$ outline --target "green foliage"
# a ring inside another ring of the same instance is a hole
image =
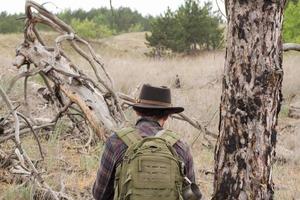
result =
[[[129,29],[128,32],[141,32],[139,31],[143,30],[143,28],[141,24],[139,23],[135,24],[132,24]]]
[[[146,41],[147,39],[149,45],[156,48],[158,52],[163,52],[167,48],[175,49],[176,47],[176,35],[177,31],[176,28],[180,27],[178,26],[177,25],[177,21],[174,15],[170,9],[168,7],[168,9],[164,15],[165,16],[161,16],[154,20],[151,24],[151,35],[147,34],[146,35]]]
[[[110,9],[106,8],[93,9],[89,11],[85,11],[81,9],[75,10],[73,11],[68,9],[58,13],[58,17],[68,24],[70,24],[77,32],[80,35],[87,38],[100,38],[109,36],[115,34],[126,32],[146,31],[150,29],[150,21],[154,18],[151,16],[147,16],[145,17],[136,11],[134,11],[129,8],[121,7],[117,9],[113,9],[113,13]],[[23,31],[24,24],[24,20],[15,20],[24,15],[22,14],[18,14],[10,15],[3,11],[0,15],[0,33],[15,33]],[[45,26],[38,26],[38,28],[42,30],[49,31],[50,29]]]
[[[0,15],[0,33],[12,33],[21,32],[23,29],[23,24],[24,24],[23,20],[18,20],[16,19],[22,16],[19,14],[10,15],[5,12],[1,12]]]
[[[298,0],[287,0],[287,4],[292,3],[296,4],[300,1]]]
[[[300,2],[298,1],[294,1],[296,2],[291,2],[287,5],[284,16],[283,33],[284,42],[289,42],[300,43]]]
[[[114,26],[118,33],[119,32],[127,32],[129,31],[131,27],[140,25],[140,29],[135,31],[144,31],[144,25],[147,23],[145,18],[140,14],[137,11],[133,11],[129,8],[122,7],[117,10],[114,11],[114,17],[113,15],[114,22]]]
[[[72,19],[71,21],[71,25],[77,33],[83,37],[88,38],[101,38],[109,36],[113,34],[113,31],[111,30],[105,25],[96,24],[94,21],[90,21],[87,19],[82,20],[82,21],[78,19]]]
[[[220,28],[220,18],[212,13],[212,3],[205,3],[205,5],[201,7],[197,0],[186,0],[184,5],[180,6],[179,9],[174,12],[168,9],[165,14],[160,16],[151,23],[151,34],[146,34],[146,39],[151,47],[154,47],[156,51],[160,54],[164,51],[168,49],[172,50],[174,52],[183,52],[190,53],[203,48],[208,49],[215,49],[219,47],[222,40],[223,34],[223,29]]]
[[[149,21],[152,17],[151,16],[143,17],[141,14],[126,7],[121,7],[112,11],[106,8],[93,9],[88,12],[80,9],[74,11],[66,10],[59,14],[59,17],[64,21],[69,24],[75,24],[75,30],[81,34],[79,30],[83,30],[84,33],[81,35],[88,37],[105,37],[110,35],[124,32],[139,31],[144,31],[149,30]],[[77,23],[85,23],[82,26]],[[88,31],[93,32],[88,34]],[[89,28],[94,28],[98,30],[96,30]]]

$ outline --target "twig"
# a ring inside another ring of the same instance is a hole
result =
[[[88,126],[89,134],[89,139],[88,140],[84,146],[85,148],[90,146],[91,143],[94,135],[93,130],[89,127],[91,126]]]
[[[63,114],[64,113],[67,111],[72,104],[73,102],[71,102],[71,101],[67,103],[59,112],[56,116],[51,122],[56,124],[58,120]]]
[[[3,118],[2,118],[0,122],[0,126],[5,124],[8,118],[9,118],[13,111],[15,111],[21,106],[19,105],[17,106],[12,110]]]
[[[15,139],[18,147],[21,143],[19,137],[20,131],[19,133],[20,129],[20,124],[18,118],[17,113],[14,109],[11,102],[8,97],[0,85],[0,95],[6,104],[13,116],[15,120],[15,129],[14,127],[15,133]]]
[[[0,163],[0,168],[4,168],[10,161],[14,154],[14,152],[12,152],[8,155],[7,156],[4,152],[0,151],[0,158],[3,159],[4,157],[4,161]]]
[[[218,135],[208,130],[207,129],[206,127],[202,127],[198,122],[191,119],[189,117],[182,113],[177,114],[181,117],[182,117],[183,120],[187,122],[195,128],[205,133],[205,134],[210,136],[216,139],[217,139]]]
[[[221,79],[217,78],[211,81],[208,81],[208,82],[199,87],[199,89],[202,89],[209,85],[212,86],[213,86],[217,83],[219,83],[217,82]]]
[[[78,41],[84,44],[88,47],[90,54],[92,55],[92,59],[100,66],[107,78],[110,82],[112,90],[114,88],[114,84],[112,79],[111,77],[105,68],[104,65],[97,56],[90,44],[86,41],[76,35],[75,38]],[[99,76],[100,79],[100,76],[98,74],[97,69],[98,68],[93,68],[94,72],[95,72],[96,76]],[[85,57],[84,55],[84,57],[88,58],[87,53]],[[87,59],[90,60],[90,59],[91,58]],[[83,53],[82,51],[81,53]]]
[[[223,17],[227,20],[228,20],[227,16],[224,14],[220,8],[219,3],[218,5],[218,0],[215,0],[217,6],[219,11]]]
[[[26,71],[14,77],[11,81],[7,90],[6,91],[7,94],[9,94],[17,81],[22,78],[25,77],[33,76],[37,74],[44,69],[40,68],[34,68],[36,69]]]
[[[4,132],[4,134],[7,136],[0,137],[0,144],[7,141],[7,140],[11,140],[14,139],[14,135],[13,132],[12,134],[13,130],[9,130]],[[47,123],[49,124],[45,124],[38,126],[32,126],[33,130],[38,130],[49,127],[52,127],[56,124],[54,123]],[[27,128],[20,130],[20,136],[24,136],[23,135],[30,132],[31,130],[30,128]]]
[[[93,60],[73,41],[72,40],[71,44],[78,53],[80,55],[86,59],[89,63],[94,71],[98,82],[103,85],[108,92],[111,93],[113,98],[115,102],[114,102],[122,118],[122,120],[128,121],[123,111],[119,102],[119,99],[114,90],[104,81],[102,79],[99,74],[96,66],[93,61],[94,60],[97,58],[93,57]],[[94,52],[90,50],[92,49],[91,47],[87,42],[76,36],[76,39],[83,43],[87,45],[91,52],[91,53]],[[106,73],[110,80],[111,80],[108,74],[109,73]],[[97,62],[101,67],[100,61],[98,62]],[[112,82],[111,83],[112,85]]]
[[[45,43],[38,32],[36,28],[36,26],[34,26],[33,29],[33,31],[37,38],[40,43],[44,46],[45,46]]]
[[[30,121],[34,121],[32,119],[31,113],[31,109],[30,104],[28,101],[28,97],[27,93],[28,89],[28,80],[29,76],[25,76],[24,83],[24,103],[25,107],[30,119],[32,120]]]
[[[28,119],[22,114],[18,112],[17,114],[26,122],[34,136],[35,139],[38,145],[39,150],[41,158],[42,158],[43,161],[44,159],[44,157],[41,145],[38,137],[34,129]]]
[[[142,84],[141,83],[137,85],[131,93],[131,96],[135,98],[137,93],[140,88],[141,88]]]

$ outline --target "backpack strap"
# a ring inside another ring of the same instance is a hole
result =
[[[159,131],[156,135],[156,137],[159,137],[165,139],[172,147],[180,138],[176,133],[171,131],[172,130],[163,130]]]
[[[117,135],[128,147],[136,143],[142,139],[142,138],[137,132],[137,130],[133,127],[126,127],[128,128],[124,128],[116,132]]]

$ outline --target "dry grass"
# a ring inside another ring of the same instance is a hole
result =
[[[142,56],[147,50],[143,38],[144,33],[133,33],[94,42],[93,44],[98,54],[102,56],[104,62],[109,72],[114,79],[116,90],[131,94],[137,86],[143,83],[150,83],[154,85],[165,85],[173,88],[174,104],[184,106],[187,114],[204,123],[211,121],[208,128],[217,133],[218,115],[214,115],[218,110],[221,91],[221,81],[224,59],[224,52],[205,52],[195,57],[178,57],[170,59],[153,60]],[[55,138],[49,141],[43,141],[44,148],[47,152],[47,159],[44,163],[50,173],[46,178],[52,186],[59,187],[61,177],[65,180],[66,187],[78,192],[77,199],[83,199],[82,194],[90,191],[97,170],[102,144],[94,148],[92,153],[88,155],[82,154],[71,148],[73,144],[68,141],[62,141]],[[287,106],[285,106],[280,119],[280,128],[290,124],[296,127],[292,130],[288,129],[279,135],[279,143],[294,153],[293,159],[287,163],[274,163],[274,180],[278,188],[276,192],[276,199],[291,199],[299,194],[300,177],[299,156],[300,150],[299,121],[287,118]],[[201,136],[192,147],[196,166],[197,179],[206,197],[210,197],[212,193],[212,187],[213,175],[204,175],[203,170],[213,170],[213,149],[209,150],[201,146]],[[300,68],[296,67],[300,60],[300,55],[293,53],[285,54],[284,64],[285,74],[283,89],[285,100],[284,104],[288,105],[299,97],[300,81]],[[0,35],[0,70],[1,84],[5,84],[17,71],[9,67],[14,55],[15,46],[21,41],[22,35]],[[194,129],[185,123],[173,120],[169,120],[167,127],[179,132],[188,143],[192,144],[199,133]],[[73,51],[72,56],[79,66],[83,66],[84,70],[91,74],[89,69],[84,67],[88,64],[79,59]],[[174,89],[174,81],[177,73],[180,78],[183,87],[179,89]],[[30,147],[36,146],[34,142],[30,137],[24,143]],[[22,87],[14,93],[16,100],[20,97]],[[30,153],[34,156],[37,151],[32,147]],[[35,96],[33,90],[32,99]],[[66,161],[62,163],[61,158]]]

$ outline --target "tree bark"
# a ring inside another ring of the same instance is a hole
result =
[[[272,180],[272,162],[275,154],[277,117],[280,110],[281,98],[281,90],[283,73],[282,68],[282,40],[281,35],[283,12],[285,0],[278,0],[274,1],[266,0],[255,1],[243,0],[227,0],[226,5],[228,17],[227,43],[225,69],[220,109],[220,114],[219,135],[215,151],[215,166],[214,189],[213,199],[223,200],[228,199],[232,200],[237,199],[241,200],[264,199],[264,200],[273,199],[274,187]]]

